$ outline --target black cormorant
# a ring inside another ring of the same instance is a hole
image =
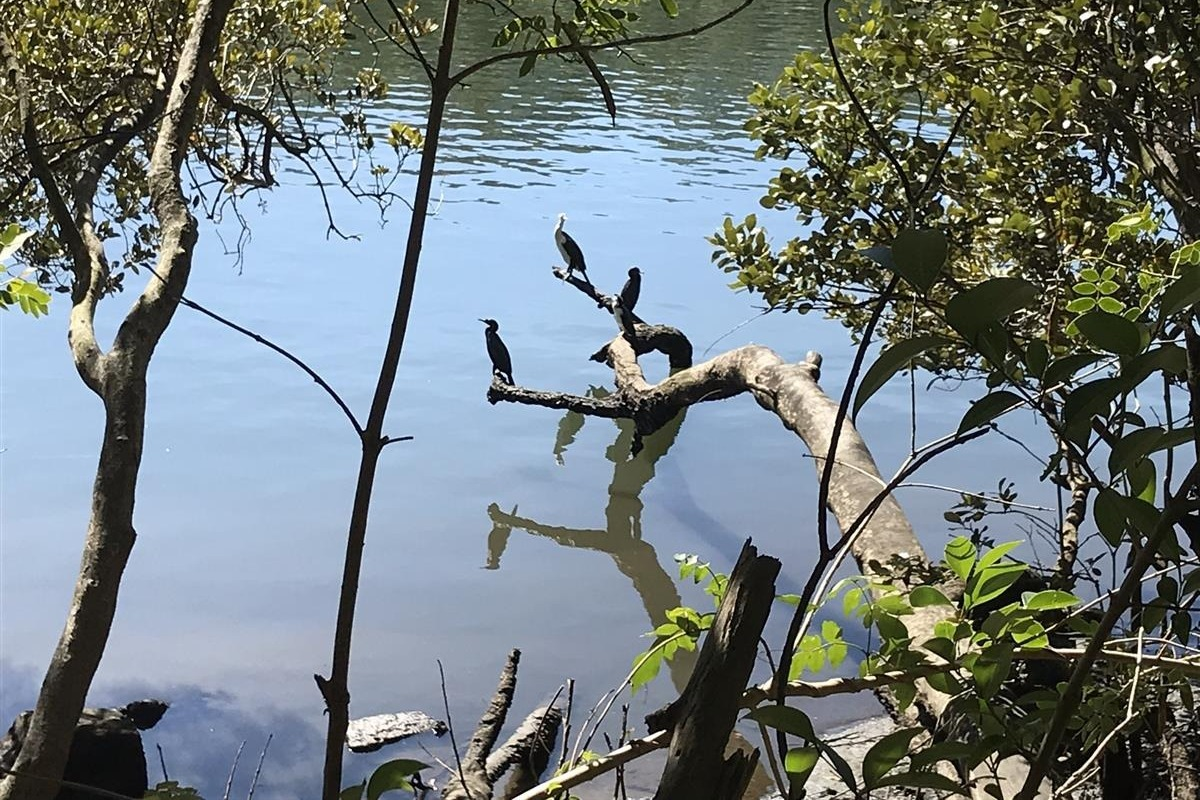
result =
[[[510,355],[506,346],[498,335],[498,322],[493,319],[479,319],[486,325],[485,336],[487,351],[492,364],[494,376],[498,376],[509,385],[514,385],[512,374],[512,364]]]
[[[619,297],[625,310],[631,312],[634,310],[640,294],[641,280],[641,273],[639,268],[635,266],[628,270],[628,279],[620,292]]]
[[[583,279],[590,284],[590,280],[586,273],[586,266],[582,250],[574,239],[563,230],[563,224],[567,218],[565,213],[560,213],[554,231],[555,243],[567,266],[566,276],[569,277],[573,272],[578,271]]]

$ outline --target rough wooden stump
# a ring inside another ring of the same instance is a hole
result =
[[[729,578],[726,592],[699,655],[696,667],[683,693],[658,720],[666,721],[673,731],[668,758],[655,800],[740,800],[757,762],[758,750],[748,755],[736,753],[726,760],[724,752],[739,711],[741,698],[754,666],[758,644],[775,596],[775,580],[781,567],[778,559],[759,555],[748,539]]]

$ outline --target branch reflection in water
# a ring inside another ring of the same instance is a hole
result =
[[[494,525],[488,540],[487,569],[497,569],[513,528],[520,529],[532,535],[548,538],[565,547],[587,549],[608,554],[622,574],[628,577],[642,602],[652,628],[667,621],[666,612],[683,604],[672,576],[663,567],[652,545],[642,538],[642,491],[654,476],[656,464],[672,447],[686,416],[685,410],[656,432],[643,440],[643,450],[636,456],[630,456],[635,430],[631,420],[615,420],[619,433],[604,455],[614,464],[613,478],[608,489],[608,503],[605,510],[606,526],[602,529],[577,529],[547,524],[517,514],[515,505],[512,512],[506,513],[494,502],[487,509]],[[567,449],[583,426],[585,418],[574,412],[567,412],[560,422],[554,452],[560,465]],[[679,651],[670,663],[671,675],[677,690],[682,691],[694,663],[695,652]],[[587,396],[602,398],[610,394],[606,388],[591,387]]]

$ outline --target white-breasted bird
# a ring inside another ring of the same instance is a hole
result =
[[[622,298],[618,295],[613,301],[612,312],[618,326],[621,331],[631,343],[637,342],[636,332],[634,323],[631,312],[625,308]]]
[[[562,229],[567,217],[565,213],[559,213],[554,232],[554,239],[557,247],[567,267],[566,277],[569,277],[573,272],[578,271],[583,279],[590,284],[590,280],[586,273],[586,266],[582,250],[576,241]]]

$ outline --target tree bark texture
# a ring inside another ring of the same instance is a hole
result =
[[[751,676],[757,654],[758,643],[775,597],[775,580],[781,567],[779,560],[761,555],[747,540],[729,579],[724,597],[707,634],[695,668],[683,693],[666,715],[675,722],[667,762],[654,800],[740,800],[756,763],[757,751],[749,756],[737,751],[726,760],[725,750],[741,704],[742,693]]]

